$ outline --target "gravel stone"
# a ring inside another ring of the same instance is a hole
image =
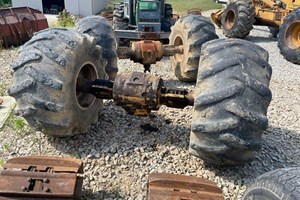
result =
[[[271,36],[267,27],[256,27],[246,39],[259,45],[266,49],[270,55],[270,63],[273,68],[273,74],[270,85],[271,90],[273,94],[273,98],[268,110],[269,127],[262,136],[262,149],[254,161],[243,166],[221,167],[206,164],[201,160],[188,154],[188,148],[192,110],[191,106],[181,109],[170,108],[163,106],[148,117],[140,117],[128,115],[122,108],[115,106],[112,100],[106,100],[104,109],[99,114],[99,119],[97,123],[92,125],[88,133],[68,138],[55,138],[31,131],[26,125],[20,130],[10,125],[4,126],[0,133],[0,157],[2,161],[16,156],[37,155],[62,156],[80,158],[84,163],[83,199],[146,199],[147,180],[150,173],[162,172],[202,177],[213,181],[222,189],[225,199],[241,199],[244,192],[254,179],[265,172],[284,167],[294,167],[300,165],[300,67],[286,61],[279,52],[276,39]],[[151,74],[162,77],[166,86],[186,88],[190,91],[195,89],[194,84],[181,82],[177,80],[172,71],[168,57],[164,59],[151,67]],[[5,50],[0,50],[0,88],[4,88],[4,95],[12,81],[10,64],[15,61],[18,55],[17,48]],[[119,72],[143,71],[142,66],[129,60],[118,60]],[[217,32],[220,37],[224,37],[221,30],[217,28]],[[144,126],[151,126],[153,131],[146,130]]]

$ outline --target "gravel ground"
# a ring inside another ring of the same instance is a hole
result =
[[[203,161],[188,154],[188,146],[192,113],[192,106],[181,109],[168,108],[163,106],[159,111],[153,113],[150,117],[142,118],[128,115],[111,101],[105,101],[105,108],[99,115],[99,121],[91,127],[88,133],[70,138],[55,138],[31,131],[26,125],[22,128],[16,125],[17,118],[11,117],[6,126],[0,131],[0,154],[1,162],[15,156],[32,155],[51,155],[68,156],[80,158],[84,163],[83,199],[144,199],[146,194],[146,185],[148,174],[155,172],[163,172],[202,177],[215,182],[222,188],[225,199],[240,199],[247,187],[257,176],[274,169],[286,167],[299,166],[300,160],[300,104],[300,67],[285,61],[279,52],[276,39],[271,37],[266,27],[256,27],[247,39],[265,48],[270,54],[270,63],[273,68],[273,74],[270,86],[273,94],[273,98],[268,111],[269,127],[263,135],[263,146],[262,150],[253,162],[242,166],[222,167],[204,164]],[[181,83],[174,76],[168,59],[164,59],[152,67],[151,73],[162,77],[165,81],[166,85],[184,87],[190,90],[194,88],[194,84]],[[12,78],[9,65],[17,58],[18,52],[14,49],[0,51],[0,87],[7,89],[11,82]],[[140,65],[135,64],[128,60],[120,60],[118,64],[121,72],[136,71],[143,71]],[[149,124],[151,129],[143,129],[141,125]],[[223,37],[221,31],[217,29],[218,34]]]

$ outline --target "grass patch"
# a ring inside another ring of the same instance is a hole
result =
[[[5,162],[3,159],[0,159],[0,167],[4,167],[3,166]]]
[[[20,136],[24,136],[25,134],[26,133],[32,131],[30,127],[28,126],[23,118],[16,116],[15,116],[13,112],[11,112],[8,118],[5,123],[5,127],[6,126],[12,129],[16,134]]]
[[[195,8],[199,9],[203,11],[214,9],[218,9],[222,7],[222,5],[218,4],[217,4],[212,0],[191,0],[187,1],[181,0],[168,0],[166,2],[171,4],[175,13],[182,14],[186,12],[186,11],[190,9]],[[107,2],[107,7],[108,9],[112,9],[113,8],[113,4],[116,3],[122,2],[122,0],[111,0]]]
[[[4,80],[0,85],[0,96],[4,96],[4,95],[6,88],[6,83]]]

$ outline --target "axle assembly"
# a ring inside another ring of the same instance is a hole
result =
[[[82,77],[77,79],[77,92],[85,93],[89,93],[100,99],[114,99],[117,105],[122,106],[128,113],[140,116],[146,116],[150,114],[151,110],[158,110],[161,105],[165,105],[169,107],[179,108],[183,108],[189,105],[193,105],[194,101],[193,92],[188,92],[187,90],[178,88],[171,88],[165,87],[161,78],[147,74],[139,72],[135,72],[129,73],[118,74],[114,82],[109,80],[102,80],[98,79],[91,81]]]

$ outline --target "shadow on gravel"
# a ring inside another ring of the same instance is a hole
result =
[[[63,138],[47,137],[48,142],[56,149],[59,151],[74,157],[83,158],[95,158],[104,157],[107,155],[113,156],[113,154],[117,154],[127,156],[137,151],[150,152],[156,152],[159,145],[175,146],[186,149],[188,148],[190,129],[186,124],[190,125],[191,117],[191,113],[183,113],[176,109],[168,109],[167,114],[163,112],[160,113],[156,112],[152,113],[149,117],[141,117],[129,115],[121,108],[114,105],[113,101],[109,101],[102,112],[100,112],[98,122],[90,127],[90,129],[87,133],[68,138]],[[187,109],[192,110],[192,107],[187,107]],[[142,151],[138,149],[142,147]]]
[[[224,167],[220,167],[212,165],[205,165],[207,170],[214,172],[216,176],[218,176],[224,179],[233,184],[232,187],[235,187],[238,194],[239,187],[245,185],[247,186],[253,182],[255,178],[269,171],[281,168],[292,167],[300,167],[300,133],[295,131],[286,129],[282,127],[278,127],[270,126],[264,134],[263,133],[262,147],[261,151],[253,162],[240,166]]]
[[[277,38],[275,38],[271,36],[267,37],[259,36],[252,36],[250,35],[246,37],[245,40],[256,43],[263,43],[261,42],[265,43],[277,41]]]
[[[86,200],[97,199],[101,200],[99,199],[109,199],[107,198],[114,199],[123,199],[125,198],[121,196],[118,191],[112,192],[101,191],[97,191],[87,190],[83,189],[82,191],[82,195],[81,200]]]

